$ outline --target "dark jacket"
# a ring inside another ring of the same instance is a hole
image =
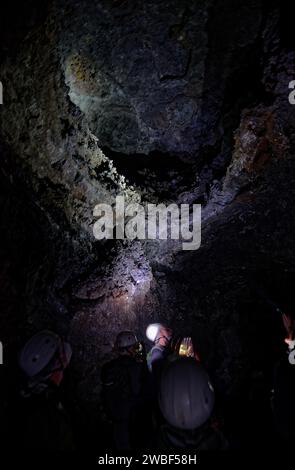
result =
[[[291,365],[288,361],[287,356],[276,364],[274,372],[274,386],[273,409],[275,420],[276,428],[283,440],[287,442],[291,441],[294,442],[295,436],[295,408],[294,404],[295,390],[295,365]]]
[[[102,396],[104,407],[113,424],[113,433],[114,443],[117,450],[143,449],[148,446],[152,435],[152,412],[151,389],[150,377],[145,361],[139,361],[130,356],[122,355],[104,365],[101,372],[101,379],[103,388],[102,392]]]
[[[27,398],[21,398],[16,402],[11,404],[8,410],[7,421],[8,425],[7,434],[7,444],[17,449],[28,450],[32,449],[60,451],[71,450],[75,450],[74,437],[71,422],[69,417],[55,393],[54,392],[49,394],[45,393],[41,393],[37,395],[33,395]]]
[[[146,364],[143,362],[139,362],[131,356],[126,355],[122,355],[117,358],[107,363],[102,367],[101,374],[101,380],[103,387],[103,401],[108,412],[112,420],[119,421],[128,420],[131,412],[143,398],[146,378],[147,373],[146,368]]]
[[[177,429],[167,424],[164,425],[160,428],[156,445],[159,451],[170,451],[175,450],[179,451],[192,450],[198,451],[203,450],[228,450],[228,443],[227,441],[221,432],[209,423],[207,423],[198,429],[190,431]]]
[[[175,355],[170,346],[170,345],[165,346],[155,345],[149,352],[147,356],[147,362],[148,368],[153,377],[154,387],[156,393],[159,386],[162,372],[165,367],[170,359],[172,359]]]

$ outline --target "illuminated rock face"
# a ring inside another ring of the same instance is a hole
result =
[[[112,343],[119,329],[134,328],[142,336],[149,321],[166,321],[180,333],[196,335],[202,356],[224,393],[231,393],[231,389],[255,369],[255,352],[261,359],[257,367],[261,369],[268,346],[268,336],[260,338],[259,331],[269,316],[263,306],[256,307],[249,280],[260,278],[270,287],[279,285],[281,276],[287,289],[293,280],[294,188],[294,110],[288,102],[288,82],[294,78],[294,53],[280,43],[276,9],[261,8],[260,1],[216,1],[213,9],[210,1],[71,1],[59,1],[44,16],[45,25],[16,48],[18,55],[10,57],[8,45],[0,77],[4,87],[4,105],[0,117],[1,153],[1,227],[5,228],[5,242],[1,248],[1,296],[5,312],[0,329],[9,339],[48,326],[68,335],[73,345],[73,371],[77,396],[95,408],[99,391],[99,366],[112,354]],[[112,241],[97,243],[92,236],[93,208],[98,202],[112,203],[119,194],[131,201],[203,203],[202,246],[196,253],[184,253],[170,244]]]
[[[259,35],[262,15],[259,5],[254,2],[250,10],[241,2],[237,2],[220,9],[216,16],[211,11],[211,0],[202,0],[198,2],[172,0],[159,2],[152,1],[132,3],[124,2],[67,2],[70,6],[62,17],[63,28],[60,43],[61,59],[70,98],[85,115],[92,131],[99,139],[102,146],[124,154],[148,154],[153,151],[160,151],[195,159],[202,146],[215,144],[221,137],[223,124],[220,114],[223,106],[223,96],[233,77],[239,50],[243,51],[245,61],[250,54],[255,54],[255,44]]]

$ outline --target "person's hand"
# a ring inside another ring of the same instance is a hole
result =
[[[283,314],[283,323],[285,328],[287,332],[287,338],[285,339],[285,343],[289,345],[289,346],[294,343],[295,335],[295,319],[290,316],[291,315]]]

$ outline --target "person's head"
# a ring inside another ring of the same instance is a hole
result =
[[[173,361],[163,370],[160,383],[159,396],[159,404],[161,412],[168,423],[175,428],[185,430],[194,430],[203,425],[211,417],[215,399],[214,391],[207,373],[200,363],[196,362],[194,358],[180,357]]]
[[[36,334],[31,338],[30,338],[22,349],[19,355],[19,366],[27,378],[29,383],[29,386],[33,388],[42,383],[57,385],[61,383],[63,376],[64,369],[68,366],[72,355],[72,350],[70,344],[63,341],[60,336],[53,332],[48,330],[44,330]]]
[[[173,331],[168,327],[159,323],[153,323],[155,324],[151,324],[147,327],[146,334],[147,338],[151,341],[158,345],[166,347],[170,342],[173,334]]]
[[[135,356],[138,352],[139,341],[138,340],[134,332],[130,331],[121,331],[117,336],[115,343],[115,350],[119,352],[119,354],[124,355],[128,355]]]

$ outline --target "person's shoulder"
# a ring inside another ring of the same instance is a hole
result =
[[[109,373],[121,365],[120,364],[119,358],[114,358],[102,365],[101,370],[101,376],[104,377],[109,374]]]
[[[130,369],[131,368],[138,367],[138,364],[136,360],[132,357],[128,355],[121,355],[109,362],[109,370],[113,370],[120,369],[121,371]]]
[[[150,351],[150,354],[162,354],[164,350],[164,348],[163,347],[159,345],[155,345],[155,347],[154,345]]]

